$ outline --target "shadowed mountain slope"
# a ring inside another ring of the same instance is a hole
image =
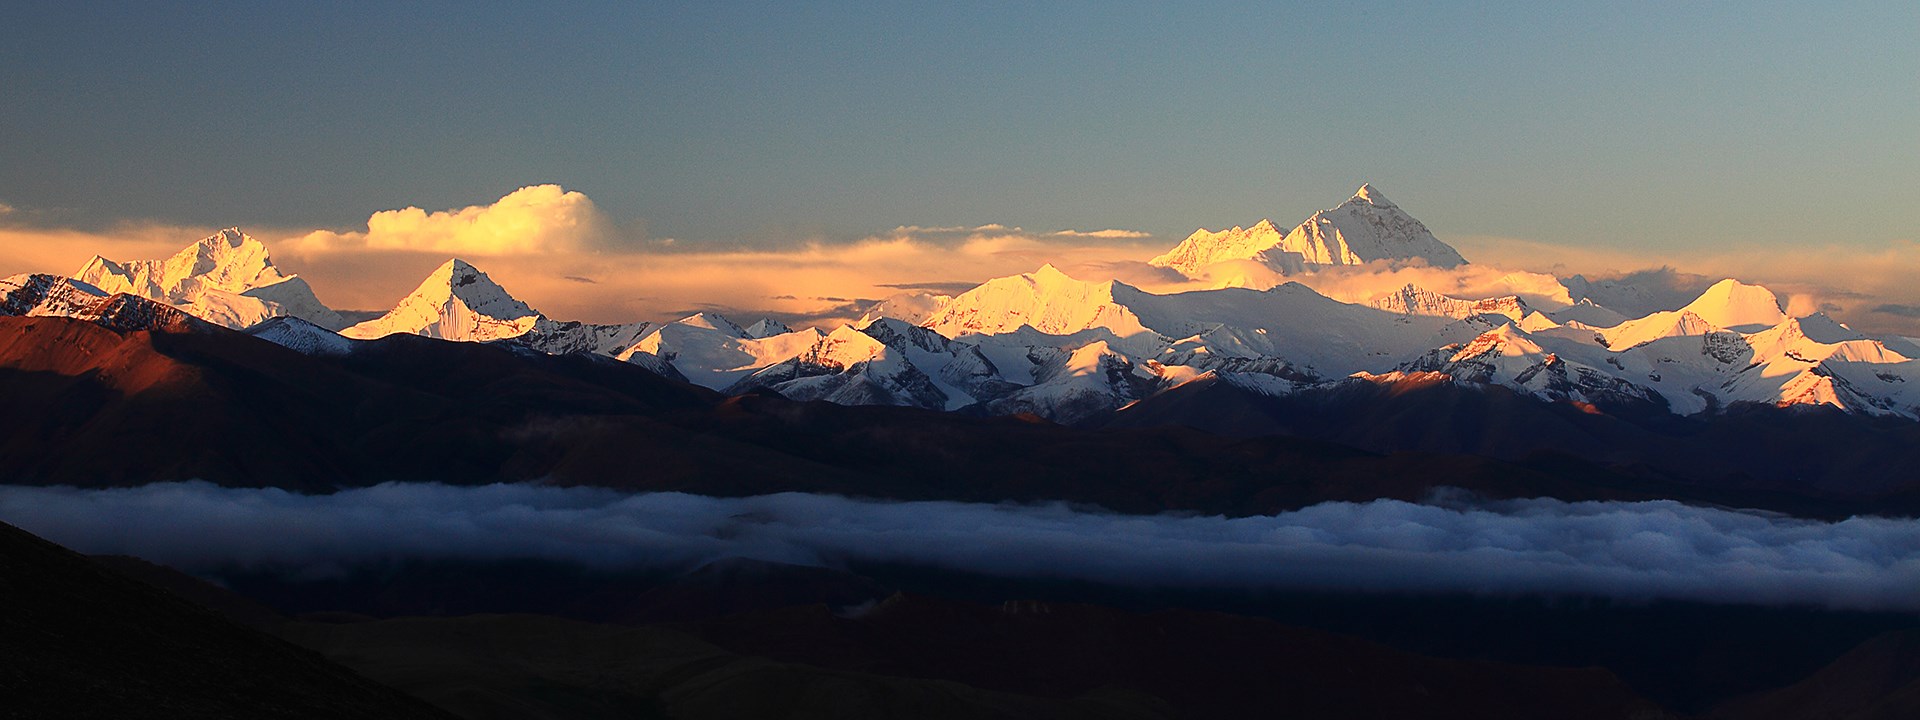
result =
[[[233,622],[171,594],[119,574],[91,560],[5,524],[0,526],[0,642],[0,704],[8,717],[186,717],[209,718],[432,718],[445,716],[428,705],[366,679],[315,654]]]

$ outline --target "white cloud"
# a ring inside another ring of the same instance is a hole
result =
[[[1325,588],[1351,590],[1572,595],[1763,604],[1815,604],[1845,608],[1920,610],[1920,520],[1859,517],[1829,522],[1689,506],[1667,501],[1626,503],[1532,500],[1438,506],[1391,501],[1323,504],[1277,515],[1240,518],[1120,515],[1078,510],[1059,504],[1025,506],[927,502],[889,503],[800,494],[724,499],[669,493],[629,495],[609,490],[516,485],[459,488],[433,484],[389,484],[319,496],[186,483],[86,491],[63,488],[0,487],[0,519],[87,553],[133,554],[195,572],[238,565],[294,571],[395,558],[540,559],[629,566],[682,567],[731,556],[805,564],[912,563],[975,573],[1169,587]]]
[[[1115,229],[1106,229],[1090,231],[1069,230],[1054,231],[1051,236],[1068,237],[1076,237],[1114,239],[1143,239],[1153,237],[1148,233],[1138,231]]]
[[[519,188],[491,204],[431,212],[415,207],[376,212],[368,218],[366,232],[315,231],[290,243],[298,253],[315,253],[348,250],[387,250],[422,251],[477,256],[550,254],[576,252],[596,246],[607,238],[612,225],[585,194],[548,184]]]

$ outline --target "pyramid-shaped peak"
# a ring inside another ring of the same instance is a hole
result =
[[[1392,207],[1393,203],[1382,193],[1369,183],[1363,183],[1349,200],[1349,202],[1363,202],[1377,206]]]
[[[1072,279],[1051,263],[1046,263],[1032,274],[1038,278],[1061,278]]]
[[[743,329],[745,333],[752,338],[766,338],[793,332],[792,328],[774,319],[765,317]]]
[[[444,263],[431,273],[423,284],[422,289],[444,285],[448,290],[458,295],[466,295],[476,290],[498,291],[501,295],[508,294],[484,272],[464,260],[453,258]]]
[[[450,259],[437,269],[436,274],[475,274],[480,272],[475,266],[464,260],[457,258]]]
[[[415,290],[384,316],[344,329],[341,334],[355,339],[371,339],[397,333],[407,333],[458,341],[487,341],[523,335],[545,318],[515,297],[485,273],[465,261],[455,258],[444,263],[426,277]]]
[[[1083,282],[1067,274],[1049,262],[1033,272],[1013,279],[1023,279],[1035,286],[1044,288],[1049,287],[1071,286],[1083,284]]]
[[[750,337],[744,329],[718,313],[708,312],[698,312],[676,321],[674,324],[716,330],[734,336],[743,338]]]
[[[1388,200],[1384,194],[1370,184],[1363,184],[1351,198],[1332,208],[1318,211],[1284,234],[1269,220],[1248,229],[1235,228],[1221,232],[1197,231],[1173,249],[1148,261],[1152,266],[1173,268],[1190,278],[1203,277],[1208,266],[1227,261],[1253,260],[1281,274],[1292,274],[1330,266],[1361,265],[1377,261],[1393,263],[1421,262],[1436,267],[1455,267],[1468,263],[1455,249],[1435,237],[1427,227]]]

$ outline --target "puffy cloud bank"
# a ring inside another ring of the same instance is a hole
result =
[[[1324,504],[1274,516],[1242,518],[1114,515],[1054,505],[1024,506],[932,502],[886,503],[795,493],[729,500],[673,493],[628,495],[607,490],[514,485],[463,488],[431,484],[390,484],[320,496],[182,482],[127,489],[0,488],[0,518],[84,552],[133,554],[194,572],[239,566],[300,570],[407,557],[548,559],[599,565],[681,567],[732,556],[805,564],[912,563],[995,575],[1183,587],[1319,588],[1382,591],[1567,594],[1920,611],[1920,521],[1872,518],[1825,522],[1687,506],[1671,502],[1573,503],[1544,500],[1441,506],[1389,501]]]
[[[390,250],[423,251],[483,256],[577,252],[597,245],[608,237],[612,224],[585,194],[548,184],[520,188],[490,204],[431,212],[415,207],[376,212],[369,217],[366,232],[315,231],[294,241],[294,248],[304,253],[350,250]]]

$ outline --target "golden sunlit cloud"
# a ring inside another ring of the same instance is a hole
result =
[[[519,188],[491,204],[432,212],[415,207],[376,212],[368,219],[366,232],[314,231],[292,242],[293,251],[305,254],[350,250],[425,251],[475,256],[526,255],[574,252],[596,246],[608,237],[611,224],[585,194],[548,184]]]
[[[599,322],[672,320],[695,311],[766,314],[829,327],[856,319],[865,304],[917,287],[965,288],[994,277],[1030,272],[1047,262],[1086,279],[1140,279],[1134,274],[1165,279],[1165,270],[1144,264],[1159,248],[1092,237],[1052,236],[999,226],[988,228],[904,228],[852,243],[811,243],[787,249],[710,252],[632,250],[627,252],[563,253],[517,257],[508,262],[472,261],[521,299],[553,318]],[[447,257],[443,254],[413,253],[327,253],[299,255],[281,263],[312,279],[320,299],[343,309],[372,309],[390,306]],[[329,278],[356,278],[352,286],[340,286]]]

